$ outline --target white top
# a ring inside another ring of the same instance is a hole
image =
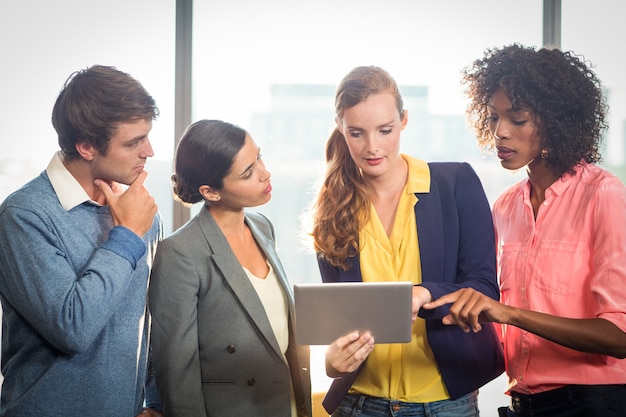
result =
[[[244,267],[243,268],[251,283],[255,289],[264,307],[268,319],[270,323],[279,346],[285,360],[287,363],[286,354],[289,342],[288,311],[288,304],[284,293],[279,283],[276,274],[268,262],[269,272],[265,278],[261,278],[254,275]],[[291,390],[292,416],[297,416],[293,387]]]

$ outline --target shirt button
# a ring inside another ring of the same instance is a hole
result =
[[[227,346],[226,351],[229,353],[234,353],[236,350],[235,346],[231,344]]]
[[[247,380],[247,385],[251,386],[255,385],[256,381],[255,378],[251,378]]]

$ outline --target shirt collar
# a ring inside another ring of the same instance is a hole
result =
[[[426,162],[404,154],[401,154],[402,158],[408,163],[408,175],[406,189],[407,193],[413,194],[418,193],[428,193],[430,190],[430,185],[431,179],[430,174],[430,170]]]
[[[47,174],[53,187],[59,201],[64,209],[68,211],[77,206],[85,202],[89,202],[96,205],[100,205],[92,200],[80,184],[73,176],[65,166],[62,161],[61,153],[59,150],[52,158],[46,169]]]
[[[548,190],[556,196],[563,194],[573,183],[581,181],[583,174],[588,163],[583,159],[573,168],[574,172],[572,173],[567,172],[564,174],[548,187],[546,191]],[[522,188],[529,199],[531,183],[530,178],[526,178],[526,181],[522,183]]]
[[[581,180],[587,164],[587,163],[584,159],[579,162],[579,164],[573,168],[575,172],[571,173],[567,172],[554,182],[549,188],[552,189],[555,195],[559,195],[563,193],[572,183],[578,182]]]

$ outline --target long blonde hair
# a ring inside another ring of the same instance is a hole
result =
[[[312,228],[313,245],[317,254],[332,265],[346,270],[348,266],[348,258],[356,256],[359,251],[358,237],[363,224],[369,219],[369,199],[360,171],[352,159],[343,134],[336,127],[326,143],[326,158],[327,164],[324,180],[313,205]],[[355,68],[346,75],[338,86],[335,98],[336,118],[341,120],[346,110],[366,100],[369,96],[382,93],[390,93],[395,97],[399,114],[403,115],[403,101],[395,81],[384,69],[374,66],[363,66]]]

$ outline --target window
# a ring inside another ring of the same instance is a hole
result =
[[[375,65],[385,68],[398,81],[409,116],[409,123],[402,135],[403,151],[425,160],[469,161],[481,177],[489,198],[492,202],[507,184],[511,184],[524,174],[507,175],[495,158],[482,156],[465,121],[465,102],[460,84],[460,69],[483,55],[484,49],[517,42],[533,45],[542,44],[542,0],[508,4],[497,0],[432,2],[408,0],[390,0],[384,4],[370,0],[337,2],[332,0],[306,2],[233,0],[216,7],[214,1],[196,0],[194,5],[193,90],[192,121],[217,118],[235,123],[248,130],[262,150],[266,165],[272,174],[273,198],[266,206],[252,209],[266,214],[275,225],[280,256],[291,283],[320,281],[316,259],[299,244],[302,217],[314,197],[315,188],[323,174],[325,142],[334,126],[334,91],[341,78],[356,65]],[[495,415],[497,407],[506,404],[508,398],[503,395],[506,380],[502,377],[481,389],[480,406],[485,416]],[[312,347],[313,392],[325,391],[330,381],[324,374],[323,349]]]
[[[164,220],[166,233],[172,230],[172,194],[169,180],[174,149],[174,52],[175,2],[132,1],[114,0],[98,3],[75,0],[61,0],[53,2],[5,2],[0,7],[0,49],[4,58],[0,76],[0,112],[3,116],[3,122],[0,126],[0,201],[44,170],[54,153],[58,150],[57,137],[51,123],[52,108],[59,92],[69,75],[75,71],[97,64],[114,66],[138,79],[155,99],[162,115],[154,122],[150,137],[155,153],[146,166],[149,175],[146,184],[154,193]]]
[[[617,2],[606,0],[600,0],[591,7],[583,0],[569,0],[563,3],[562,12],[562,50],[571,50],[592,63],[595,72],[603,83],[609,106],[609,128],[604,137],[604,146],[602,150],[603,160],[601,165],[610,170],[617,175],[624,181],[626,180],[626,80],[623,76],[624,54],[606,45],[626,37],[626,28],[620,18],[621,5]]]
[[[321,0],[310,2],[232,0],[228,2],[194,1],[193,64],[193,121],[203,118],[217,118],[236,123],[250,132],[262,149],[266,164],[273,176],[273,200],[259,209],[272,220],[277,230],[279,252],[291,282],[317,282],[319,275],[313,255],[300,248],[301,217],[314,197],[315,188],[324,170],[324,144],[334,125],[334,89],[344,74],[357,65],[378,65],[388,70],[398,81],[409,113],[409,125],[403,133],[403,151],[422,159],[468,161],[477,170],[491,202],[504,188],[525,174],[507,175],[494,158],[481,155],[464,120],[465,103],[460,84],[460,70],[481,56],[485,49],[515,42],[539,46],[542,42],[542,0],[513,3],[492,0],[431,2],[422,0],[389,0],[383,4],[372,0]],[[169,178],[174,150],[174,112],[175,2],[132,1],[112,0],[105,3],[61,0],[31,4],[10,1],[0,7],[0,46],[5,64],[0,72],[0,111],[4,118],[0,128],[0,201],[43,170],[58,147],[50,119],[54,100],[69,74],[94,64],[113,65],[137,78],[155,98],[162,114],[154,124],[151,139],[156,154],[148,163],[148,186],[158,202],[167,235],[173,231],[172,196]],[[594,63],[607,92],[611,111],[602,164],[626,180],[626,82],[621,75],[622,55],[602,46],[626,36],[619,1],[597,0],[591,8],[586,0],[569,0],[562,5],[562,50],[572,49]],[[485,416],[495,415],[495,407],[505,404],[504,383],[500,378],[481,390],[481,410]],[[322,373],[314,381],[314,389],[324,389],[323,363],[313,365]]]
[[[495,158],[486,158],[479,152],[472,134],[465,124],[465,102],[460,84],[460,69],[482,55],[486,48],[517,42],[540,46],[542,37],[542,0],[526,2],[523,7],[505,5],[497,0],[438,2],[391,0],[383,5],[375,1],[257,2],[234,0],[216,7],[212,1],[198,0],[194,3],[193,96],[193,119],[221,119],[238,124],[249,131],[261,148],[266,165],[272,174],[273,194],[272,201],[259,209],[274,222],[282,261],[292,282],[320,281],[315,258],[304,251],[297,240],[301,230],[301,217],[314,197],[315,188],[323,174],[325,142],[334,125],[334,89],[346,72],[359,65],[376,65],[385,68],[399,82],[410,122],[403,134],[403,151],[425,160],[453,160],[470,162],[482,178],[488,196],[492,201],[505,186],[518,178],[504,172]]]

